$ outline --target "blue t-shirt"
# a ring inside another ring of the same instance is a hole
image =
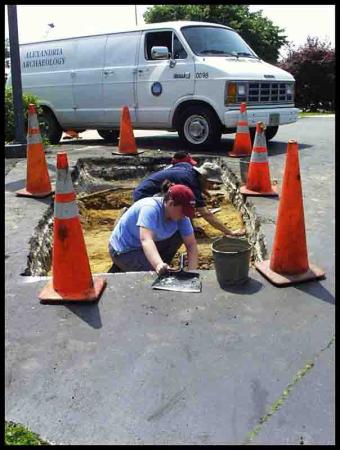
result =
[[[110,239],[111,246],[118,252],[124,252],[142,247],[140,239],[140,225],[153,231],[155,241],[161,241],[170,237],[178,230],[182,237],[188,236],[193,233],[193,228],[190,219],[186,217],[180,221],[168,220],[165,219],[164,201],[163,197],[144,198],[136,202],[123,214],[112,233]]]
[[[182,184],[188,186],[192,191],[195,197],[196,203],[196,207],[205,207],[205,202],[202,196],[202,191],[199,180],[199,174],[190,163],[183,162],[162,170],[153,173],[141,182],[135,189],[133,193],[133,200],[136,201],[146,197],[150,197],[160,192],[162,182],[167,179],[176,184]]]

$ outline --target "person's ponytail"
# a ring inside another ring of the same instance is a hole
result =
[[[169,189],[176,184],[172,182],[171,181],[167,179],[163,181],[161,185],[161,193],[164,197],[165,200],[168,200],[169,198]]]

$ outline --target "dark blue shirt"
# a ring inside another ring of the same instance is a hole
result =
[[[136,201],[146,197],[151,197],[155,194],[161,192],[161,185],[164,180],[168,180],[176,184],[182,184],[188,186],[192,191],[195,196],[196,203],[196,207],[204,207],[205,203],[202,195],[202,191],[199,180],[199,174],[190,163],[178,163],[173,166],[172,167],[155,172],[150,175],[139,184],[135,189],[133,193],[133,200]]]

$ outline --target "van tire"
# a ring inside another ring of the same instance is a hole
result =
[[[279,127],[280,126],[269,126],[271,127],[267,127],[265,131],[267,141],[271,140],[277,134]]]
[[[63,131],[51,110],[44,108],[39,116],[39,123],[42,137],[47,138],[50,144],[54,145],[58,144],[61,138]]]
[[[220,121],[214,111],[207,106],[201,105],[192,105],[188,107],[180,114],[178,122],[178,133],[181,139],[189,149],[194,150],[208,149],[209,150],[218,143],[221,138],[222,128]]]
[[[112,130],[102,129],[98,129],[97,131],[100,136],[107,142],[111,142],[110,143],[118,141],[119,134],[119,130]]]
[[[266,140],[267,142],[271,140],[277,133],[278,132],[279,126],[269,126],[271,127],[267,127],[265,131]],[[253,144],[255,136],[256,130],[256,128],[254,127],[250,127],[252,128],[249,128],[251,140],[252,144]]]

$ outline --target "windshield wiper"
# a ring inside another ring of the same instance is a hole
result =
[[[234,56],[231,53],[217,50],[213,49],[209,50],[204,50],[200,52],[201,56],[203,54],[218,54],[223,55]]]
[[[259,59],[259,58],[254,55],[251,54],[247,52],[237,52],[237,54],[236,52],[237,56],[245,56],[247,57]]]

